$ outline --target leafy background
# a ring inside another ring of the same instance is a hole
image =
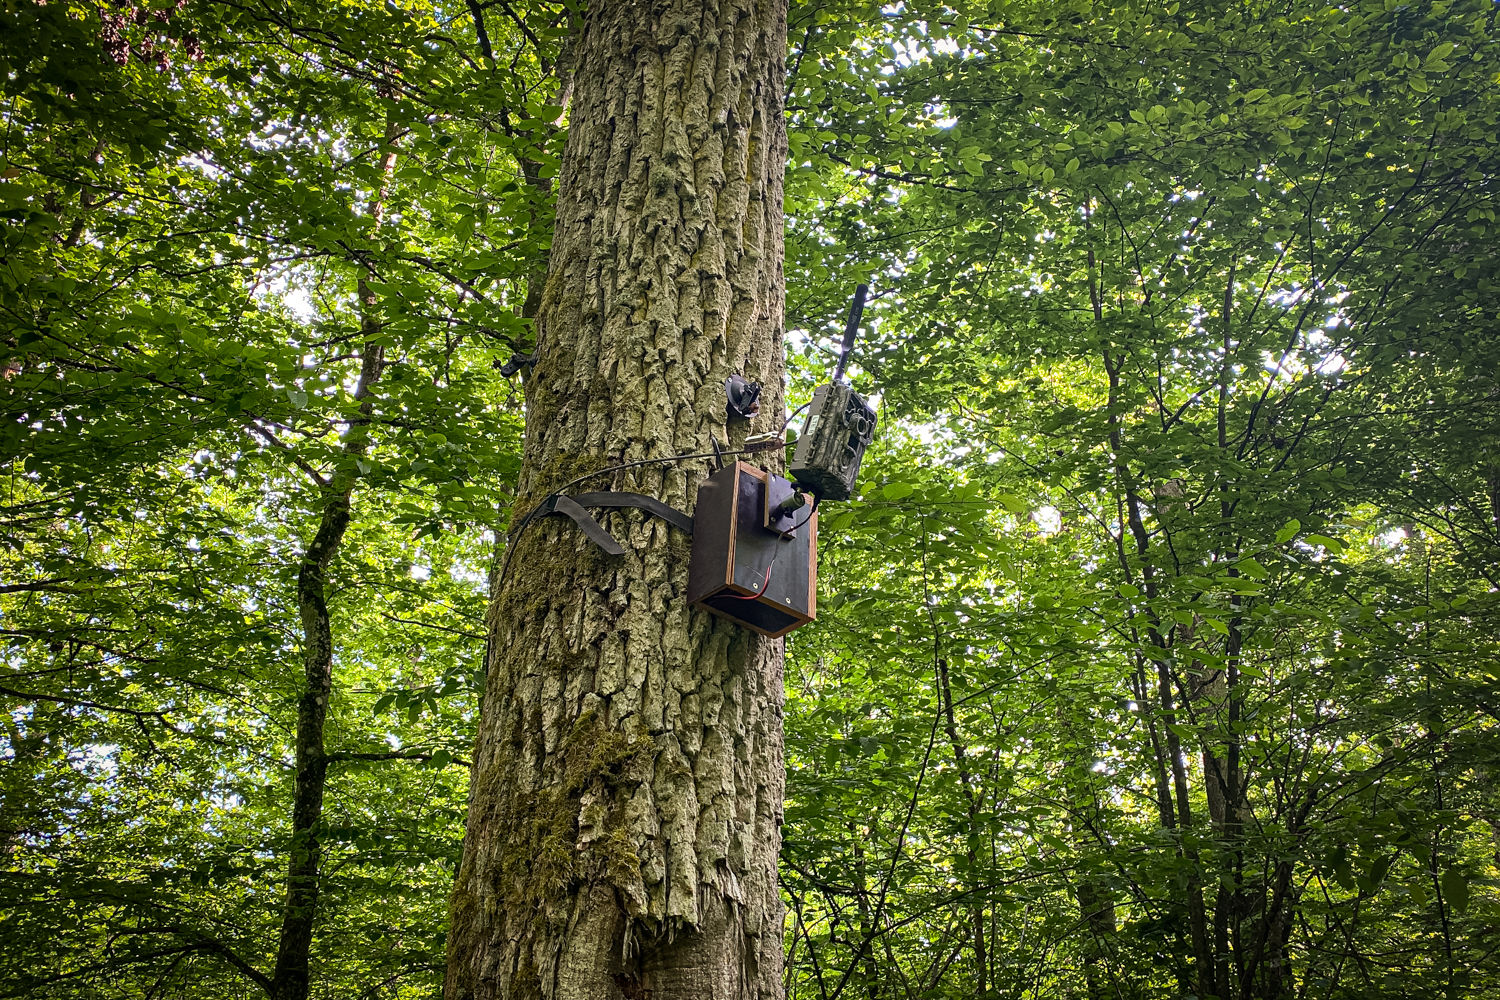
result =
[[[820,382],[853,283],[875,285],[854,384],[880,398],[883,423],[855,500],[824,512],[819,622],[788,641],[787,988],[789,997],[1485,997],[1500,987],[1500,803],[1495,786],[1500,485],[1495,332],[1500,42],[1493,3],[1063,3],[795,3],[788,52],[788,352],[796,403]],[[33,997],[242,996],[273,983],[289,859],[313,836],[323,849],[311,944],[315,996],[434,996],[483,660],[485,591],[518,459],[529,300],[547,253],[552,178],[566,125],[558,81],[570,10],[542,3],[11,3],[1,9],[0,284],[0,621],[5,767],[0,779],[0,993]],[[310,829],[292,821],[308,633],[299,584],[310,548],[347,491],[350,521],[320,580],[332,642],[325,809]]]

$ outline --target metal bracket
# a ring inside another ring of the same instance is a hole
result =
[[[508,361],[502,364],[497,358],[493,361],[492,366],[497,369],[503,377],[509,378],[528,368],[534,367],[540,358],[539,347],[529,355],[523,355],[515,352]]]
[[[795,537],[797,523],[793,513],[807,504],[806,496],[795,488],[791,482],[783,477],[771,473],[766,482],[765,507],[762,526],[786,539]]]
[[[733,374],[724,382],[727,404],[727,414],[729,419],[749,420],[759,413],[759,397],[762,391],[762,386],[738,374]]]
[[[691,535],[694,522],[690,516],[655,498],[636,493],[610,491],[554,496],[547,499],[526,518],[561,513],[573,520],[588,539],[612,556],[623,556],[626,550],[584,509],[589,507],[616,509],[630,507],[641,509],[662,519]]]

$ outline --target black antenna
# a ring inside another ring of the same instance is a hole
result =
[[[833,376],[833,382],[838,383],[843,381],[849,357],[855,341],[868,291],[868,286],[862,283],[857,286],[844,333],[839,360]]]

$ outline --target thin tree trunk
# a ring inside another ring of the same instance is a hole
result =
[[[947,659],[942,655],[943,640],[941,628],[934,612],[934,602],[929,583],[927,523],[924,517],[922,524],[922,561],[924,601],[932,631],[934,675],[943,714],[944,731],[948,738],[960,786],[964,793],[968,818],[968,832],[965,849],[967,872],[963,881],[971,895],[968,906],[975,975],[975,996],[984,996],[987,991],[989,964],[984,894],[971,882],[980,870],[980,860],[976,847],[980,820],[981,802],[975,788],[968,760],[968,750],[959,733]]]
[[[1228,997],[1234,995],[1234,984],[1243,980],[1243,956],[1239,948],[1245,894],[1240,883],[1243,860],[1241,793],[1238,788],[1236,740],[1231,724],[1203,737],[1201,749],[1205,798],[1210,822],[1220,843],[1217,861],[1219,875],[1212,915],[1212,942],[1214,958],[1214,996]],[[1226,669],[1207,669],[1195,661],[1192,672],[1193,698],[1199,706],[1199,718],[1215,722],[1228,713],[1229,691]]]
[[[1192,836],[1193,824],[1188,782],[1180,738],[1173,727],[1179,719],[1169,662],[1153,655],[1156,678],[1156,696],[1161,714],[1170,783],[1171,798],[1175,798],[1178,855],[1188,862],[1185,894],[1199,995],[1214,996],[1214,958],[1203,895],[1200,856],[1196,847],[1189,846],[1187,839]],[[1165,650],[1169,644],[1156,614],[1152,609],[1160,594],[1139,492],[1126,458],[1118,410],[1121,365],[1108,349],[1102,353],[1109,386],[1110,446],[1114,456],[1114,470],[1124,508],[1126,525],[1135,547],[1135,554],[1140,563],[1141,587],[1147,599],[1147,641],[1155,648]],[[1122,571],[1130,578],[1131,566],[1124,553],[1122,531],[1119,551]]]
[[[1087,931],[1087,938],[1081,945],[1089,1000],[1101,1000],[1110,993],[1106,988],[1110,978],[1106,963],[1117,930],[1114,897],[1107,882],[1090,866],[1084,863],[1074,873],[1074,895],[1079,908],[1082,925]],[[1087,752],[1061,762],[1062,776],[1067,796],[1069,820],[1074,843],[1080,854],[1108,849],[1107,844],[1099,834],[1100,804],[1089,777],[1092,762]],[[1065,712],[1060,710],[1058,721],[1059,731],[1065,731],[1070,724]],[[1088,746],[1086,737],[1079,740],[1082,746]]]
[[[971,939],[974,956],[975,980],[975,996],[986,996],[989,964],[987,944],[988,940],[985,912],[985,895],[973,882],[981,868],[981,860],[976,849],[978,831],[982,824],[981,805],[969,767],[967,749],[959,736],[947,660],[938,656],[935,660],[939,699],[944,715],[944,729],[949,741],[960,786],[963,790],[968,818],[965,858],[968,869],[963,882],[972,894],[968,904]],[[924,560],[926,540],[924,531]]]
[[[570,522],[547,518],[514,532],[492,611],[491,661],[475,754],[468,829],[452,902],[446,989],[449,1000],[538,997],[572,1000],[780,997],[782,911],[775,878],[782,804],[782,645],[686,606],[689,540],[661,522],[618,513],[608,526],[629,551],[615,559],[587,546]],[[527,444],[512,525],[570,479],[621,463],[712,450],[711,436],[735,446],[752,429],[727,427],[722,381],[735,370],[764,384],[762,430],[776,430],[782,413],[782,232],[784,0],[704,0],[672,3],[622,2],[590,6],[572,48],[574,86],[549,274],[538,311],[536,365],[527,382]],[[629,489],[690,509],[707,464],[700,460],[644,466],[591,479],[581,489]]]
[[[863,845],[866,834],[862,834],[857,824],[848,824],[854,860],[853,882],[857,912],[857,948],[850,961],[862,968],[866,1000],[879,1000],[883,993],[880,968],[875,956],[874,947],[879,934],[874,922],[875,907],[871,905],[866,857]]]
[[[340,464],[328,482],[321,485],[322,509],[318,527],[302,558],[297,581],[297,599],[303,634],[303,691],[299,699],[295,738],[295,776],[292,831],[281,929],[270,993],[273,1000],[306,1000],[309,993],[311,952],[319,891],[321,854],[320,826],[328,764],[324,743],[324,728],[333,686],[334,643],[326,597],[326,572],[344,539],[351,517],[351,495],[360,476],[357,460],[365,452],[372,406],[367,396],[383,372],[383,350],[375,340],[381,330],[376,296],[366,281],[367,271],[358,280],[362,347],[360,375],[354,392],[362,418],[353,422],[346,433]],[[382,187],[371,203],[371,217],[376,230],[383,224],[387,185],[395,167],[397,130],[388,122],[381,164]]]

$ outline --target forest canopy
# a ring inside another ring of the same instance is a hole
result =
[[[872,295],[850,377],[881,411],[856,497],[821,508],[817,621],[786,640],[786,799],[780,869],[788,998],[1485,997],[1500,991],[1500,133],[1500,4],[1120,2],[796,3],[788,18],[785,315],[788,408],[828,380],[852,287],[867,281]],[[290,2],[9,0],[0,9],[0,699],[0,997],[438,996],[487,652],[489,589],[502,562],[522,459],[524,406],[569,114],[570,43],[582,5],[523,0]]]

